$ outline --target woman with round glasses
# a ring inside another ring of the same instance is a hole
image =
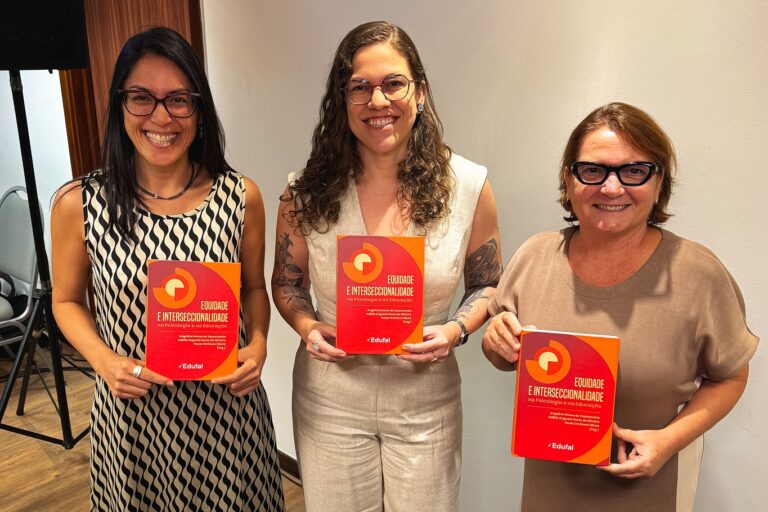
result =
[[[501,272],[495,202],[483,168],[452,153],[442,140],[442,127],[435,110],[426,74],[413,42],[401,28],[385,22],[371,22],[353,29],[340,43],[330,73],[310,156],[302,172],[291,176],[278,216],[276,257],[272,281],[274,300],[281,314],[301,337],[294,368],[293,407],[294,431],[307,511],[458,511],[462,419],[460,378],[454,349],[487,319],[486,305]],[[350,355],[335,347],[337,235],[425,236],[424,321],[423,343],[405,345],[408,355]],[[450,307],[463,274],[466,292],[461,307],[451,315]],[[318,303],[312,303],[310,284]]]
[[[509,261],[489,308],[492,318],[483,339],[483,352],[497,368],[513,371],[518,363],[520,323],[550,330],[615,335],[621,338],[619,369],[615,406],[612,464],[600,467],[526,459],[522,511],[692,511],[702,449],[702,435],[729,412],[741,395],[747,382],[749,361],[759,340],[746,327],[743,298],[731,275],[709,250],[659,227],[667,218],[676,160],[671,141],[654,120],[644,112],[624,103],[612,103],[594,110],[574,129],[564,151],[560,174],[560,201],[572,226],[559,232],[542,233],[529,239]]]
[[[178,33],[166,28],[154,28],[129,38],[118,56],[111,85],[101,169],[62,188],[52,210],[53,273],[53,310],[62,332],[98,373],[91,417],[91,509],[102,511],[163,511],[218,510],[283,511],[283,499],[270,408],[259,377],[265,360],[269,310],[263,267],[264,251],[264,209],[258,186],[230,168],[224,157],[224,138],[205,74],[190,45]],[[173,381],[145,367],[147,264],[149,259],[224,262],[241,262],[241,307],[239,335],[239,368],[230,375],[210,381]],[[85,301],[88,282],[93,283],[95,323]]]

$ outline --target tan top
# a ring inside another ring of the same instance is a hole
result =
[[[520,248],[507,265],[495,296],[488,308],[491,314],[507,311],[515,312],[523,325],[532,324],[542,329],[614,335],[621,337],[621,343],[615,414],[616,424],[629,429],[658,429],[667,425],[696,390],[702,377],[715,380],[731,377],[747,363],[756,350],[758,339],[746,326],[744,302],[738,286],[719,260],[707,248],[662,229],[662,241],[649,259],[632,277],[614,286],[600,289],[586,284],[573,274],[567,259],[567,245],[575,227],[561,231],[542,233],[532,237]],[[590,466],[526,459],[522,511],[649,511],[677,511],[690,509],[698,471],[698,460],[680,452],[651,479],[624,480],[602,472]]]

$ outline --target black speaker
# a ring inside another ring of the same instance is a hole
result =
[[[84,68],[88,66],[88,52],[85,22],[84,0],[1,0],[0,5],[0,70],[61,69]]]

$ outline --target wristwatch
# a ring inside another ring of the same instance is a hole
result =
[[[468,340],[470,334],[467,329],[465,325],[461,320],[453,318],[453,319],[448,320],[456,323],[460,328],[461,333],[458,341],[455,346],[461,346],[465,344]]]

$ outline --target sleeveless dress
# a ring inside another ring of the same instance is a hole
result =
[[[441,363],[414,363],[391,356],[361,355],[340,363],[327,363],[308,357],[304,344],[300,342],[294,366],[293,395],[294,434],[301,473],[307,512],[375,512],[383,509],[392,512],[423,510],[439,512],[457,511],[461,460],[462,412],[459,368],[453,352]],[[487,174],[486,168],[453,154],[450,164],[455,176],[449,214],[427,232],[425,238],[424,326],[446,323],[463,274],[475,208]],[[339,221],[325,233],[312,232],[305,238],[308,246],[308,271],[316,300],[318,317],[331,325],[336,325],[336,235],[366,235],[354,180],[350,184],[342,199]],[[412,223],[405,236],[423,235]]]
[[[99,511],[269,511],[283,511],[283,496],[270,408],[263,385],[242,399],[232,396],[225,386],[202,381],[176,381],[173,388],[153,386],[144,398],[132,400],[114,398],[105,381],[97,376],[91,419],[91,509]],[[180,215],[156,215],[140,210],[135,228],[138,243],[133,243],[108,226],[105,195],[94,176],[84,178],[82,183],[84,207],[85,239],[92,270],[98,332],[109,348],[121,355],[145,360],[146,290],[146,264],[148,259],[166,259],[227,262],[239,262],[245,205],[245,188],[242,175],[228,171],[216,178],[208,196],[197,209]],[[241,309],[239,346],[246,345]]]

